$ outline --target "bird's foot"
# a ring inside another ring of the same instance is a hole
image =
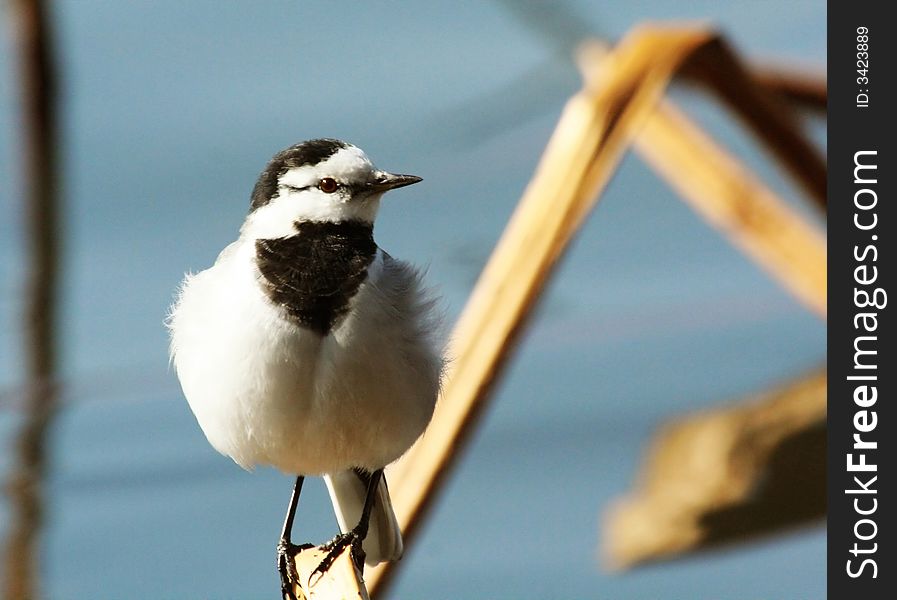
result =
[[[280,577],[282,598],[285,600],[298,600],[294,590],[299,583],[299,577],[295,565],[294,556],[299,552],[305,549],[312,547],[311,544],[295,545],[287,540],[283,539],[276,545],[277,557],[276,564]]]
[[[363,536],[354,529],[347,532],[339,534],[330,541],[323,545],[321,549],[327,551],[326,555],[321,561],[316,569],[309,575],[309,583],[320,577],[329,570],[335,560],[347,547],[351,546],[352,557],[356,568],[363,573],[365,554],[362,546]]]

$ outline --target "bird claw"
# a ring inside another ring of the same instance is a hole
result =
[[[300,545],[295,545],[286,540],[282,539],[277,545],[277,557],[276,564],[280,577],[282,598],[285,600],[298,600],[294,590],[299,583],[299,576],[295,566],[294,556],[299,552],[312,546],[308,544]]]
[[[362,545],[363,537],[354,529],[347,532],[339,534],[330,541],[323,545],[321,549],[327,551],[326,555],[309,577],[309,584],[312,585],[329,570],[337,557],[348,547],[352,547],[352,557],[356,567],[360,572],[363,571],[365,554]]]

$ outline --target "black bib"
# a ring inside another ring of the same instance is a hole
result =
[[[377,250],[373,237],[373,224],[359,221],[326,222],[303,221],[295,223],[298,234],[282,238],[256,240],[256,261],[263,278],[262,282],[266,293],[272,302],[282,307],[293,321],[325,336],[347,311],[350,301],[366,277],[368,267],[373,260]]]

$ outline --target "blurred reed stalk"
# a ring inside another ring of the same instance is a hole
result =
[[[25,176],[24,193],[28,263],[24,299],[24,324],[23,350],[27,372],[27,385],[24,397],[24,418],[15,445],[15,464],[6,484],[10,508],[10,521],[4,556],[4,595],[10,600],[23,600],[39,597],[39,537],[43,523],[44,508],[42,482],[47,469],[46,443],[58,402],[56,383],[58,352],[56,336],[56,312],[59,264],[58,123],[56,78],[52,38],[46,4],[40,0],[14,0],[10,5],[14,33],[17,37],[20,59],[22,130],[24,139],[21,146]]]
[[[754,396],[668,422],[655,436],[632,491],[617,499],[605,513],[603,521],[603,554],[609,568],[624,569],[648,562],[673,558],[692,552],[711,549],[774,532],[821,522],[826,515],[826,480],[825,469],[827,377],[825,366]]]
[[[824,115],[827,107],[827,89],[825,74],[813,69],[808,71],[797,67],[784,67],[780,65],[762,65],[752,69],[753,77],[757,84],[778,95],[797,107],[811,110]]]

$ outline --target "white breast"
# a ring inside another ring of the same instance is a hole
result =
[[[290,473],[319,474],[355,467],[379,468],[398,458],[422,432],[431,417],[439,385],[442,363],[432,315],[432,306],[414,269],[378,253],[366,279],[353,299],[348,316],[325,338],[285,320],[281,310],[271,304],[261,289],[254,263],[254,244],[249,240],[236,242],[226,249],[212,268],[186,279],[171,314],[172,357],[186,397],[211,445],[247,469],[257,463],[270,464]]]

